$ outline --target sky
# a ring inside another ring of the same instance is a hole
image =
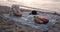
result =
[[[17,4],[19,4],[31,7],[38,8],[45,9],[53,11],[60,12],[60,0],[0,0],[0,5],[5,5],[9,6],[16,3]]]

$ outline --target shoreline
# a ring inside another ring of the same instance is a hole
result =
[[[32,32],[32,31],[40,32],[41,31],[35,30],[34,28],[32,29],[28,27],[25,27],[25,26],[21,25],[20,26],[18,25],[18,27],[16,27],[17,26],[17,24],[12,24],[15,23],[14,21],[11,21],[11,23],[12,23],[11,26],[9,25],[10,24],[10,22],[5,20],[5,19],[3,19],[0,17],[0,21],[1,23],[0,24],[1,27],[0,27],[1,29],[0,29],[1,31],[0,32],[2,31],[7,32],[8,31],[8,32],[13,30],[14,32],[20,32],[20,29],[22,32],[24,30],[25,32]],[[9,13],[10,9],[9,7],[5,7],[5,6],[0,6],[0,14]],[[53,32],[56,32],[55,30],[57,30],[57,32],[58,32],[58,29],[60,29],[60,28],[57,27],[60,27],[59,25],[60,25],[60,22],[59,22],[60,20],[59,21],[57,21],[57,23],[55,25],[53,25],[53,27],[48,32],[52,32],[53,31]],[[45,12],[40,12],[40,13],[45,13]],[[9,28],[9,29],[5,29],[5,28]],[[22,27],[22,29],[20,28],[19,27]],[[11,27],[13,27],[13,29]],[[31,11],[31,10],[28,10]],[[4,28],[4,27],[6,27]],[[16,29],[18,29],[16,30]],[[9,10],[9,11],[8,10]],[[25,10],[24,10],[25,11]],[[48,13],[49,13],[49,12]],[[60,16],[60,15],[59,15]],[[2,28],[1,28],[2,27]],[[56,28],[57,28],[57,29]],[[26,29],[26,30],[25,30]],[[18,30],[18,31],[17,31]],[[60,30],[59,31],[60,31]]]

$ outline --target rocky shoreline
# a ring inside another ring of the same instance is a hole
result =
[[[42,32],[33,28],[32,29],[23,25],[19,25],[15,23],[15,21],[12,20],[11,21],[7,21],[7,19],[3,19],[2,17],[0,17],[0,32]],[[60,32],[60,22],[59,22],[60,20],[52,27],[52,29],[50,29],[48,32]],[[8,13],[9,11],[8,10],[10,10],[9,7],[6,6],[0,6],[0,14],[2,14],[2,13]],[[46,32],[47,32],[47,31]]]
[[[28,27],[23,25],[19,25],[14,22],[16,21],[10,20],[12,21],[8,21],[8,19],[4,19],[4,18],[0,16],[0,32],[41,32],[33,28],[32,29]],[[10,10],[9,7],[5,6],[0,6],[0,15],[5,13],[9,13],[8,9],[9,10]]]
[[[32,29],[28,27],[23,25],[19,25],[14,22],[13,20],[9,21],[6,20],[8,19],[4,19],[0,17],[0,32],[30,32],[34,31],[39,32],[33,28]]]

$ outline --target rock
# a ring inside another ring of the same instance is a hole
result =
[[[23,31],[18,31],[21,32],[25,32]]]

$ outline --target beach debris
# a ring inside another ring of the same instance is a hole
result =
[[[45,18],[41,18],[38,16],[34,16],[34,22],[40,24],[46,24],[50,21],[49,20]]]
[[[30,14],[35,15],[37,15],[37,11],[33,10]]]
[[[19,7],[21,6],[17,5],[13,4],[15,5],[12,5],[11,10],[13,11],[9,14],[11,14],[15,16],[20,16],[21,18],[22,14],[22,13]]]

